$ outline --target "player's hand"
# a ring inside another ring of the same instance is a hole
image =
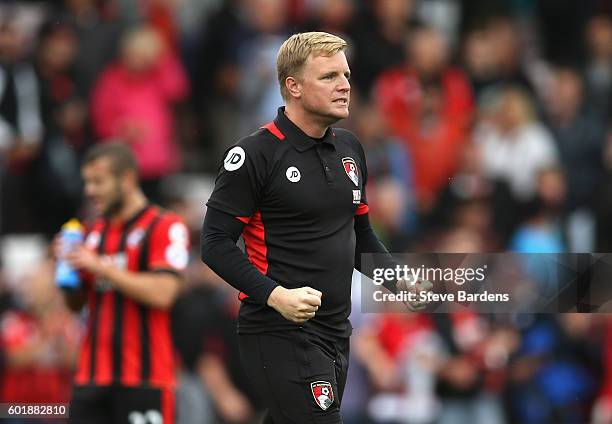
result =
[[[433,288],[433,284],[427,280],[417,280],[414,284],[409,280],[403,279],[399,279],[396,285],[397,291],[398,292],[404,291],[410,293],[415,293],[416,299],[413,301],[406,301],[404,302],[408,309],[412,311],[419,311],[425,309],[429,301],[420,301],[421,297],[420,293],[423,292],[427,293]]]
[[[100,255],[93,251],[83,246],[79,246],[64,255],[64,257],[69,263],[73,267],[77,269],[84,270],[95,275],[99,275],[103,273],[107,265]]]
[[[314,317],[316,312],[321,305],[322,292],[309,287],[303,287],[295,289],[286,289],[280,285],[273,290],[268,299],[267,304],[280,313],[283,317],[292,322],[301,323],[305,322]]]
[[[233,391],[220,398],[220,402],[218,404],[219,412],[226,422],[231,423],[246,423],[253,416],[254,412],[250,404],[244,395],[237,391]]]
[[[63,259],[64,254],[63,253],[63,248],[61,236],[58,232],[54,237],[51,244],[51,248],[53,256],[56,259]]]

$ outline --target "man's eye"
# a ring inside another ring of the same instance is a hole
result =
[[[333,77],[333,75],[326,75],[322,78],[327,79],[332,79]]]

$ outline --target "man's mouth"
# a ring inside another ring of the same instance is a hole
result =
[[[89,201],[91,205],[95,208],[99,208],[102,204],[103,203],[101,199],[97,198],[90,198]]]
[[[342,105],[347,105],[348,103],[348,99],[346,98],[339,98],[341,99],[337,99],[333,100],[333,104],[334,103]]]

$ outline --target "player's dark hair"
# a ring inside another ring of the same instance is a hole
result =
[[[131,150],[126,144],[119,142],[109,142],[95,145],[88,150],[83,157],[82,166],[85,166],[90,163],[99,159],[104,158],[110,158],[112,170],[115,175],[120,175],[127,171],[131,171],[138,172],[137,162]]]

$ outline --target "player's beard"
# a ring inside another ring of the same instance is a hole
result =
[[[118,183],[113,191],[113,196],[110,201],[108,205],[105,209],[103,215],[108,218],[109,218],[115,215],[123,208],[124,204],[123,194]]]

